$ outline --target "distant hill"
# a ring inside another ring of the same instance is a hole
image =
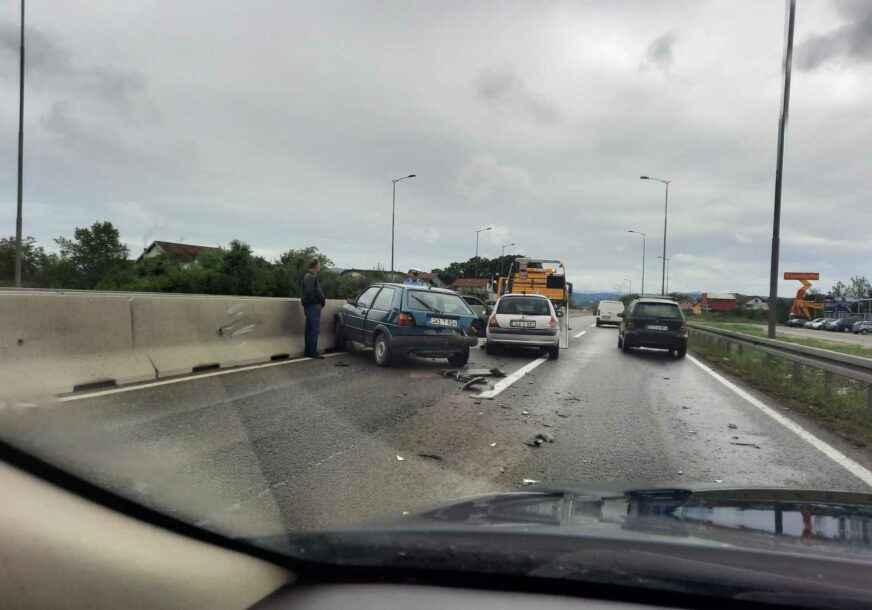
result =
[[[580,305],[587,303],[595,303],[604,300],[619,300],[621,295],[615,292],[586,292],[588,293],[573,292],[572,297],[574,305],[576,303]],[[689,294],[698,299],[699,299],[702,293],[701,291],[695,291],[684,294]]]

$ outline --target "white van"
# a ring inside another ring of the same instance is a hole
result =
[[[606,324],[611,324],[619,326],[622,320],[617,314],[623,313],[625,309],[624,303],[620,301],[609,300],[599,301],[595,314],[596,318],[596,327]]]

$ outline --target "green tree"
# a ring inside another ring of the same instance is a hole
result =
[[[32,286],[38,283],[46,255],[42,247],[38,245],[34,237],[27,237],[22,240],[22,284]],[[0,285],[13,285],[15,276],[16,244],[15,236],[7,238],[0,238]]]
[[[308,269],[309,262],[314,258],[318,258],[322,266],[322,272],[326,274],[331,273],[324,268],[334,265],[331,260],[314,246],[309,246],[301,249],[291,249],[281,255],[277,265],[273,270],[271,285],[271,293],[275,296],[284,296],[299,297],[302,279]],[[322,285],[325,277],[322,277]]]
[[[128,247],[121,242],[118,230],[109,222],[96,222],[89,228],[76,228],[73,239],[57,238],[55,241],[60,251],[58,258],[53,260],[61,273],[54,279],[72,282],[71,288],[92,289],[102,280],[111,274],[126,266],[129,253]]]

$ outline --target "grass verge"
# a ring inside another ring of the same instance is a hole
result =
[[[810,418],[822,426],[859,447],[872,447],[872,413],[866,408],[867,394],[867,384],[833,375],[828,382],[823,371],[764,354],[755,350],[745,348],[740,352],[737,345],[723,347],[719,342],[708,340],[692,333],[688,344],[693,353],[712,366],[730,373],[777,400],[783,405]]]
[[[776,333],[779,341],[823,349],[851,355],[872,358],[872,349],[863,346],[831,341],[798,337]],[[705,321],[700,323],[715,328],[761,337],[766,337],[766,328],[762,326],[748,323],[730,323]]]

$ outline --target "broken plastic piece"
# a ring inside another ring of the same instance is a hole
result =
[[[406,459],[399,455],[396,455],[397,462],[398,461],[406,461],[404,460]]]
[[[497,443],[495,442],[491,442],[493,443],[489,443],[489,446],[492,448],[497,446]]]
[[[442,457],[436,454],[424,453],[418,453],[417,455],[420,457],[432,459],[440,461],[444,460],[443,459]]]
[[[463,384],[462,390],[470,389],[473,385],[487,384],[486,378],[482,377],[475,377]]]
[[[525,478],[523,479],[522,480],[521,485],[526,486],[536,484],[540,482],[537,480]]]

